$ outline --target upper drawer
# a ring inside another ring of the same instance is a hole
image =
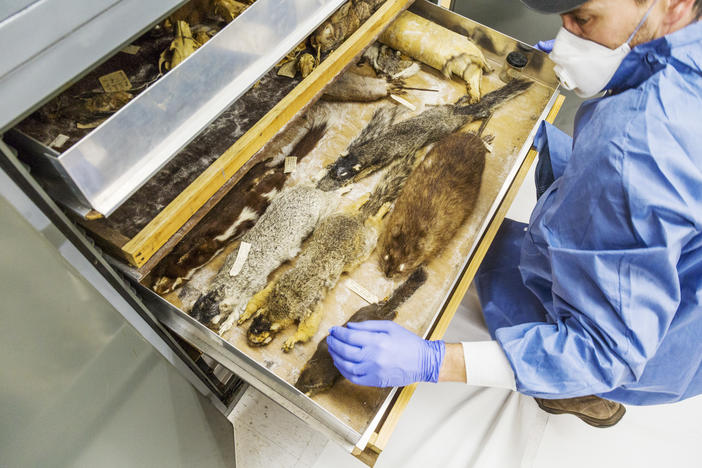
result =
[[[91,210],[108,217],[129,197],[226,108],[252,86],[266,72],[335,10],[344,0],[292,0],[283,3],[271,0],[258,0],[196,52],[85,137],[60,154],[48,148],[41,156],[52,158],[51,164],[66,181],[83,213]]]
[[[187,231],[186,223],[279,130],[318,94],[322,87],[371,42],[385,24],[409,4],[409,0],[388,1],[363,23],[359,31],[330,53],[322,50],[320,65],[305,79],[290,79],[277,76],[274,65],[344,1],[339,0],[320,2],[316,0],[293,0],[282,3],[269,0],[258,0],[233,22],[177,67],[151,86],[91,133],[61,154],[20,132],[9,133],[8,140],[32,157],[29,162],[44,179],[47,187],[56,199],[82,215],[94,218],[114,210],[107,218],[82,222],[115,255],[138,267],[142,266],[170,239]],[[89,195],[104,207],[102,212],[87,199]]]
[[[55,93],[65,88],[73,81],[96,63],[107,57],[171,10],[182,4],[185,0],[153,0],[146,2],[135,0],[98,0],[87,2],[79,0],[13,0],[0,2],[0,43],[10,45],[4,48],[0,65],[0,100],[3,104],[0,108],[0,133],[18,121]]]

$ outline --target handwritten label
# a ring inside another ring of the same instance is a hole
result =
[[[380,301],[379,300],[378,297],[373,294],[366,289],[358,283],[352,279],[349,279],[346,284],[347,288],[354,292],[363,299],[370,304],[374,304]]]
[[[251,248],[251,244],[242,241],[240,244],[237,256],[233,265],[229,273],[231,277],[237,276],[241,271],[248,257]]]
[[[63,146],[69,139],[68,135],[60,134],[48,145],[51,147],[59,148]]]
[[[291,173],[295,171],[296,169],[297,157],[293,156],[285,157],[284,173]]]
[[[391,94],[390,97],[391,99],[413,111],[417,110],[416,109],[416,106],[403,98],[393,94]]]
[[[140,46],[139,46],[131,44],[129,45],[124,47],[121,51],[130,55],[137,55],[140,49]]]
[[[98,79],[103,88],[107,92],[111,92],[126,91],[131,89],[132,85],[129,80],[127,76],[123,70],[118,70],[118,71],[99,77]]]

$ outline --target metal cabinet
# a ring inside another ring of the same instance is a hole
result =
[[[539,122],[554,117],[561,103],[557,81],[545,55],[511,38],[426,1],[388,0],[359,30],[325,60],[312,75],[301,82],[215,162],[153,221],[155,228],[137,235],[143,242],[136,247],[134,238],[120,247],[122,259],[107,258],[56,204],[82,218],[92,211],[108,216],[275,64],[339,7],[342,1],[291,0],[280,4],[271,0],[260,0],[188,59],[63,154],[13,131],[4,138],[15,147],[34,173],[58,181],[48,193],[33,179],[7,145],[3,144],[2,168],[22,187],[167,345],[199,377],[225,412],[235,400],[238,377],[251,384],[315,428],[328,435],[369,463],[381,452],[414,388],[389,390],[366,423],[353,427],[313,399],[307,397],[245,350],[219,336],[152,291],[143,281],[143,267],[173,246],[213,207],[207,203],[228,180],[248,169],[247,163],[265,143],[319,97],[325,86],[358,57],[405,7],[410,6],[411,11],[458,33],[469,35],[483,50],[491,65],[499,72],[508,54],[517,51],[530,59],[520,74],[538,84],[543,94],[530,110],[528,122],[522,124],[511,152],[471,244],[421,334],[438,339],[445,330],[535,156],[530,144]],[[149,6],[160,13],[145,16],[118,34],[108,31],[82,62],[68,62],[28,97],[29,88],[23,88],[19,101],[3,111],[0,127],[6,128],[111,51],[115,50],[173,7],[164,0]],[[34,67],[32,59],[9,75],[0,75],[0,99],[13,90],[13,80]],[[127,6],[129,0],[115,1],[95,18]],[[36,67],[56,68],[56,61],[37,59]],[[115,162],[105,157],[123,149],[124,159]],[[202,80],[203,68],[215,80]],[[185,108],[192,110],[179,116],[175,110]],[[48,50],[60,48],[63,38]],[[0,22],[0,37],[7,31]]]

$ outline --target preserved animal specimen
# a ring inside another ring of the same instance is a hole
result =
[[[343,74],[327,87],[324,91],[323,99],[330,101],[346,101],[369,102],[385,98],[392,93],[396,94],[403,93],[402,88],[403,84],[401,81],[389,82],[385,79],[359,75],[350,71]]]
[[[454,132],[467,123],[486,118],[499,106],[526,91],[532,85],[531,81],[515,79],[503,87],[484,96],[478,103],[468,104],[468,96],[464,97],[456,103],[431,107],[416,116],[392,125],[396,111],[385,108],[379,109],[357,139],[352,142],[346,154],[340,157],[328,167],[328,173],[318,182],[318,187],[323,190],[333,190],[365,177],[399,159],[407,158],[422,147],[434,142],[447,135]]]
[[[295,257],[299,251],[302,242],[316,226],[334,197],[312,187],[304,186],[296,186],[280,193],[271,203],[254,227],[242,237],[242,241],[251,245],[250,250],[241,270],[238,274],[232,276],[232,269],[238,257],[239,249],[231,253],[209,287],[207,292],[199,297],[192,309],[191,316],[211,327],[219,326],[219,334],[228,330],[254,294],[264,288],[269,274],[283,263]]]
[[[379,251],[380,269],[389,277],[411,271],[435,257],[455,235],[460,227],[473,210],[479,194],[487,149],[485,142],[478,135],[457,133],[448,136],[438,142],[409,177],[389,217],[385,230],[381,235]]]
[[[415,74],[421,69],[415,61],[403,59],[401,53],[387,46],[376,42],[365,51],[362,57],[367,60],[376,72],[387,76],[391,79],[406,78]]]
[[[283,165],[285,157],[293,153],[300,161],[312,150],[325,134],[326,126],[323,115],[313,113],[313,118],[303,119],[299,124],[281,133],[261,151],[265,153],[261,161],[250,170],[184,238],[167,257],[162,260],[152,273],[154,279],[153,288],[159,294],[169,293],[190,279],[195,272],[208,262],[224,248],[253,226],[286,181],[287,175],[283,173]],[[315,117],[321,115],[320,120]]]
[[[334,364],[329,352],[325,336],[319,343],[315,352],[305,365],[294,387],[311,397],[319,393],[329,390],[342,376]],[[417,289],[426,281],[427,275],[425,270],[421,268],[414,271],[412,275],[399,287],[395,290],[390,298],[375,304],[371,304],[360,309],[352,315],[346,323],[353,322],[360,322],[370,320],[394,320],[397,314],[397,309],[414,294]]]
[[[296,333],[284,342],[283,347],[284,352],[290,352],[297,342],[307,342],[316,332],[322,317],[322,311],[318,304],[323,298],[337,283],[342,273],[352,271],[369,256],[376,246],[381,218],[386,213],[387,207],[368,219],[354,209],[349,212],[334,214],[322,220],[301,252],[293,268],[287,271],[278,279],[252,298],[245,311],[239,320],[240,325],[253,316],[247,335],[248,343],[253,346],[262,346],[271,342],[275,334],[296,322],[298,323]]]
[[[310,44],[319,51],[323,53],[328,52],[336,48],[347,38],[360,27],[385,0],[350,0],[341,7],[310,36]]]
[[[446,77],[451,78],[453,74],[463,79],[466,83],[471,102],[477,102],[481,96],[480,87],[483,71],[489,72],[490,68],[481,50],[471,41],[466,37],[454,32],[416,14],[405,11],[381,34],[379,41],[417,60],[443,72]]]

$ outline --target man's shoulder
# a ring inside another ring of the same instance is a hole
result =
[[[702,111],[702,75],[682,72],[670,64],[637,87],[602,99],[598,102],[591,119],[600,137],[600,144],[609,146],[609,150],[629,158],[653,158],[660,164],[672,165],[690,162],[702,169],[702,133],[699,129],[699,116]]]

